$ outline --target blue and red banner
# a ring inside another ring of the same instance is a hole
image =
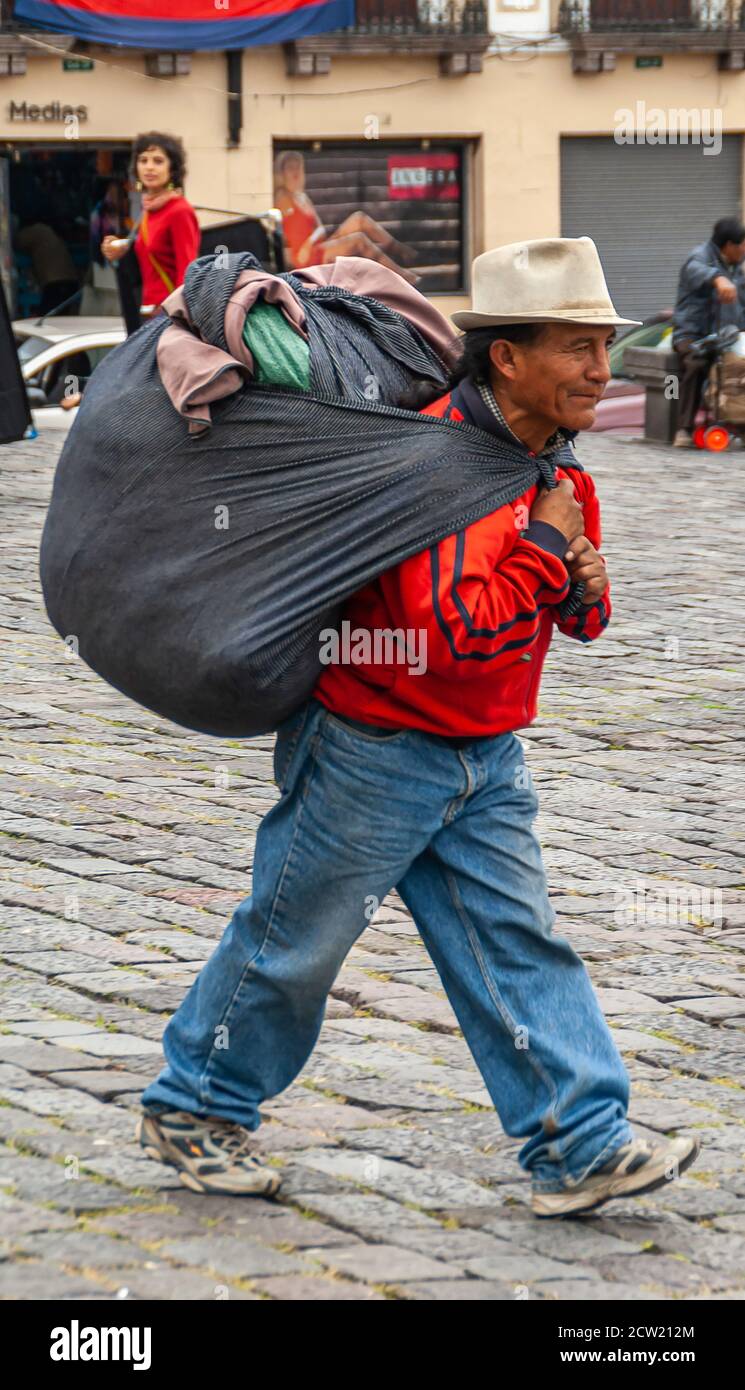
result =
[[[159,50],[180,50],[239,49],[253,46],[279,43],[354,25],[355,0],[15,0],[14,17],[50,31],[59,31],[93,43]]]

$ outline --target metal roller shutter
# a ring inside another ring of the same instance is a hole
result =
[[[620,314],[641,319],[674,303],[680,266],[692,248],[710,235],[713,224],[720,216],[741,214],[742,180],[741,136],[723,136],[721,154],[706,154],[702,144],[618,145],[612,137],[561,137],[561,216],[562,236],[591,236],[599,248],[612,297]]]

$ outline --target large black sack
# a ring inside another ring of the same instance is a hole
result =
[[[313,388],[311,395],[250,384],[211,408],[212,427],[194,436],[162,387],[156,360],[157,340],[170,321],[156,318],[108,356],[93,375],[59,461],[41,547],[41,579],[49,618],[63,638],[76,639],[78,654],[93,670],[132,699],[183,726],[220,736],[247,736],[272,730],[308,697],[320,672],[319,631],[337,624],[342,601],[381,572],[518,496],[546,473],[547,465],[471,426],[456,425],[365,399],[337,399],[316,387],[342,391],[347,346],[382,385],[383,400],[428,370],[434,381],[441,370],[417,333],[410,329],[409,353],[419,366],[413,372],[386,353],[387,333],[371,329],[364,316],[383,307],[326,289],[299,291],[308,314]],[[224,307],[238,272],[255,264],[250,256],[229,257],[221,289],[213,266],[206,281],[202,259],[189,268],[186,284],[189,312],[204,338],[225,347],[221,336]],[[577,464],[568,445],[554,460]],[[399,347],[406,341],[407,325],[399,321]]]

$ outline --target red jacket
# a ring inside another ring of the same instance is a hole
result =
[[[608,622],[611,610],[609,590],[594,604],[562,622],[556,612],[571,588],[562,557],[568,544],[559,530],[542,522],[529,524],[529,513],[538,489],[534,485],[518,499],[395,567],[354,595],[345,605],[338,663],[327,665],[313,693],[329,710],[361,721],[392,728],[411,727],[446,736],[492,736],[529,725],[536,718],[538,691],[543,664],[555,628],[586,643],[598,637]],[[570,477],[584,514],[585,535],[598,550],[601,543],[600,512],[593,481],[586,472],[557,466],[556,478]],[[480,397],[469,382],[427,408],[426,413],[485,424],[468,405]],[[396,649],[405,659],[396,659],[394,646],[379,637],[376,652],[373,637],[388,630],[403,629]],[[488,427],[499,434],[497,420],[490,416]]]
[[[135,249],[142,277],[142,304],[160,304],[174,289],[183,284],[187,267],[199,254],[200,230],[192,205],[183,197],[177,195],[156,211],[147,214],[146,226],[141,225],[135,241]],[[172,284],[170,288],[154,264],[154,259]]]

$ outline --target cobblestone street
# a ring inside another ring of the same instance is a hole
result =
[[[185,1189],[173,1171],[147,1160],[133,1137],[140,1091],[162,1066],[162,1030],[247,891],[256,825],[278,794],[272,779],[272,738],[221,742],[169,725],[123,699],[69,654],[44,617],[36,555],[59,442],[53,435],[0,449],[2,528],[0,746],[0,1029],[0,1299],[558,1300],[743,1299],[745,1292],[745,833],[741,558],[745,552],[745,453],[700,455],[587,435],[578,451],[599,489],[616,616],[592,648],[556,636],[547,664],[540,721],[523,735],[542,806],[539,825],[559,930],[583,956],[632,1077],[631,1118],[640,1134],[698,1133],[704,1149],[689,1175],[652,1195],[603,1207],[602,1216],[542,1223],[530,1214],[530,1182],[515,1160],[522,1143],[505,1137],[414,924],[394,894],[383,904],[337,978],[318,1048],[294,1086],[265,1107],[259,1141],[284,1178],[278,1201],[200,1196]]]

